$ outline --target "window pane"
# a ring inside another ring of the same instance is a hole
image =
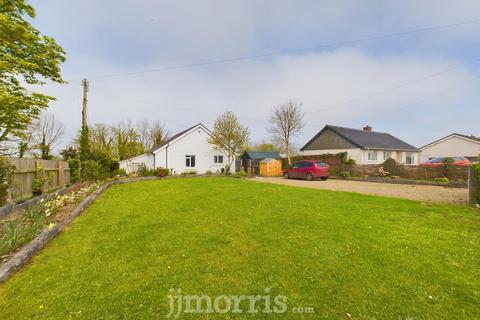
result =
[[[191,167],[195,167],[195,156],[191,156]]]

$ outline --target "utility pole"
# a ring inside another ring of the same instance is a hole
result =
[[[82,117],[82,124],[80,140],[80,160],[85,161],[90,158],[89,137],[87,118],[87,105],[88,101],[87,97],[89,89],[89,82],[86,78],[82,80],[83,92]]]
[[[83,98],[82,117],[82,130],[86,125],[87,127],[87,107],[88,99],[87,97],[89,89],[89,82],[87,79],[83,79],[82,81],[83,91]]]

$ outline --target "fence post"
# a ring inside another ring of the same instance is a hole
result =
[[[478,181],[475,168],[472,166],[470,166],[468,172],[468,176],[469,176],[468,180],[469,200],[469,204],[473,205],[476,204],[480,203],[480,181]]]
[[[64,165],[64,163],[60,161],[59,161],[57,165],[57,171],[58,169],[57,176],[57,181],[58,185],[56,186],[60,187],[64,185],[65,183]]]

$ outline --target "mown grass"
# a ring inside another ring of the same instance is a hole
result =
[[[224,294],[264,295],[264,288],[271,288],[271,296],[287,295],[289,312],[280,315],[250,314],[211,314],[207,318],[290,318],[359,319],[473,319],[479,317],[480,297],[480,258],[480,217],[477,211],[466,207],[443,205],[429,205],[416,202],[348,193],[306,189],[259,183],[237,179],[200,178],[154,181],[115,186],[102,195],[64,234],[57,238],[26,267],[0,288],[0,319],[66,319],[71,318],[94,319],[134,319],[165,318],[169,311],[167,295],[170,288],[181,289],[184,294],[207,294],[213,297]],[[313,307],[316,314],[292,314],[292,307]]]

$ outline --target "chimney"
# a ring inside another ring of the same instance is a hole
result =
[[[368,132],[372,132],[372,127],[369,126],[369,125],[365,125],[367,126],[363,127],[363,131]]]

